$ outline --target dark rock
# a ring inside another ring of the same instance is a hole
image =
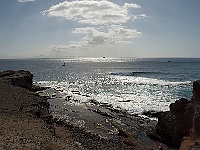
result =
[[[31,90],[31,91],[35,92],[42,91],[48,89],[48,87],[39,87],[41,86],[32,85]]]
[[[7,77],[5,76],[10,76],[16,73],[14,72],[16,71],[9,70],[7,71],[0,72],[0,78]]]
[[[196,138],[200,138],[200,105],[198,104],[196,104],[194,108],[195,108],[195,112],[193,120],[193,130],[195,133]]]
[[[188,147],[185,145],[192,145],[189,143],[195,142],[195,140],[200,139],[200,80],[193,82],[193,95],[191,101],[189,101],[186,99],[182,98],[174,103],[173,102],[170,106],[170,111],[164,112],[160,114],[158,118],[158,122],[156,128],[156,133],[162,138],[166,141],[174,145],[180,146],[179,145],[181,144],[181,149],[183,149],[182,147]],[[189,140],[183,140],[183,137],[188,137]]]
[[[158,118],[158,117],[161,113],[162,112],[157,112],[155,111],[151,110],[149,111],[145,111],[141,114],[147,116],[151,118]]]
[[[95,105],[99,105],[99,102],[98,101],[94,99],[90,99],[89,102],[95,104]]]
[[[28,71],[21,70],[17,71],[9,70],[8,71],[0,72],[0,78],[6,81],[11,83],[12,85],[17,86],[28,89],[31,89],[32,85],[32,83],[33,75]]]
[[[193,92],[192,101],[194,105],[194,114],[193,118],[192,122],[193,120],[193,125],[190,131],[190,135],[183,139],[183,143],[182,141],[181,145],[180,149],[182,150],[189,149],[197,149],[200,147],[194,143],[199,143],[200,141],[200,80],[198,80],[193,82]]]
[[[192,129],[195,135],[193,135],[197,138],[200,138],[200,80],[196,81],[193,84],[193,93],[192,100],[194,104],[194,108],[195,112],[193,119],[193,129]]]
[[[198,81],[194,81],[193,84],[193,93],[192,100],[196,105],[196,103],[200,104],[200,80],[196,80]]]
[[[126,138],[128,137],[128,135],[124,130],[120,129],[118,129],[118,135],[123,137]]]
[[[186,110],[185,109],[190,102],[186,99],[182,98],[179,100],[175,101],[175,103],[172,103],[170,106],[170,112],[173,114],[182,113]]]
[[[113,118],[113,116],[108,112],[102,111],[104,110],[96,109],[89,108],[87,109],[91,111],[99,114],[106,117]]]
[[[158,122],[156,127],[156,131],[162,138],[166,139],[166,142],[174,145],[179,146],[184,136],[189,136],[190,132],[191,127],[192,129],[193,121],[194,109],[193,104],[189,101],[185,99],[181,98],[183,99],[178,100],[170,105],[170,111],[165,112],[161,113],[158,117]]]
[[[131,100],[121,100],[123,101],[118,101],[121,102],[131,102]]]

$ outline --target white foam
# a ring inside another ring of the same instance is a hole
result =
[[[126,83],[124,82],[130,83],[141,84],[156,85],[160,85],[164,86],[169,85],[177,85],[184,84],[182,85],[186,84],[187,85],[191,83],[191,81],[179,82],[174,82],[163,80],[148,78],[142,77],[126,76],[115,76],[111,75],[110,77],[111,77],[121,82]]]
[[[86,103],[93,99],[101,103],[106,103],[111,105],[115,108],[119,108],[130,113],[141,113],[144,111],[152,110],[159,111],[165,111],[169,109],[169,104],[180,98],[172,91],[177,88],[178,89],[182,85],[188,85],[192,83],[190,81],[182,82],[173,82],[155,79],[140,77],[113,76],[111,75],[109,79],[104,80],[100,79],[96,82],[90,81],[70,83],[70,84],[66,81],[61,82],[55,81],[43,81],[37,82],[38,85],[52,88],[60,92],[61,96],[65,99],[67,96],[71,96],[73,100],[80,104],[82,103]]]

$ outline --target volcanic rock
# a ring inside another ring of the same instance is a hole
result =
[[[170,111],[164,112],[160,114],[158,118],[158,122],[156,128],[156,132],[169,143],[174,145],[179,146],[184,136],[189,136],[190,132],[190,130],[192,127],[193,123],[192,123],[194,112],[193,104],[189,101],[183,98],[171,104],[170,107]]]
[[[28,89],[31,89],[33,76],[29,71],[19,70],[20,71],[6,70],[8,71],[0,72],[0,78],[1,78],[6,81],[10,83],[15,86],[17,86]]]
[[[180,149],[185,150],[192,146],[194,148],[196,144],[195,144],[200,138],[200,80],[193,82],[193,95],[191,100],[189,100],[182,98],[174,103],[173,102],[170,106],[170,111],[164,112],[161,113],[158,118],[158,122],[156,128],[156,133],[161,137],[167,142],[174,145],[179,146],[181,145]]]

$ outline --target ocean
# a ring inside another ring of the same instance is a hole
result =
[[[193,81],[200,79],[200,58],[76,58],[54,59],[46,59],[0,59],[0,71],[11,70],[29,70],[34,76],[34,83],[41,86],[50,87],[50,89],[45,93],[51,98],[58,99],[66,99],[70,96],[72,100],[79,104],[86,103],[90,101],[96,101],[97,103],[106,104],[132,114],[142,114],[142,112],[151,110],[158,111],[165,111],[169,110],[169,105],[179,99],[184,98],[191,99],[192,93],[192,85]],[[62,101],[64,106],[64,102]]]

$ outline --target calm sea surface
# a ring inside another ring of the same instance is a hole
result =
[[[124,58],[70,58],[66,59],[0,59],[0,71],[9,70],[27,70],[34,74],[34,82],[41,85],[50,87],[54,90],[59,91],[60,95],[59,98],[64,98],[70,95],[80,103],[84,103],[91,100],[95,100],[101,103],[107,103],[116,108],[120,108],[131,113],[140,113],[146,110],[154,110],[159,111],[168,109],[169,104],[182,97],[190,99],[192,95],[192,82],[196,80],[200,79],[200,59],[172,58],[153,59],[153,58],[146,59]],[[65,62],[65,66],[61,66],[64,64]]]

